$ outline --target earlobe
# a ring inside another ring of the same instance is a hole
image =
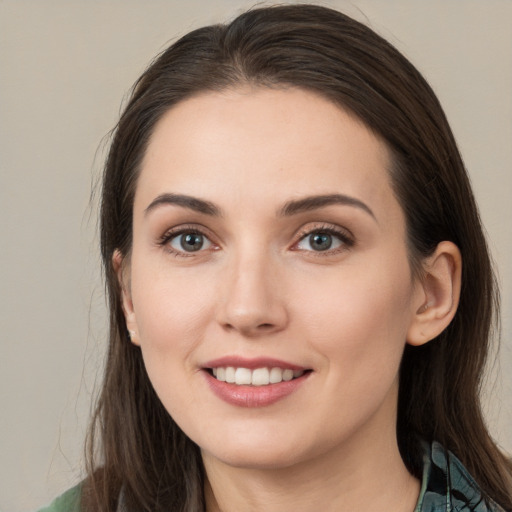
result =
[[[460,295],[462,262],[460,251],[453,242],[444,241],[439,243],[434,253],[424,263],[425,276],[421,283],[422,291],[422,304],[417,308],[408,331],[407,342],[411,345],[419,346],[433,339],[443,332],[452,320],[457,310]]]
[[[123,256],[119,250],[115,250],[112,259],[112,263],[119,283],[121,295],[121,304],[125,319],[129,337],[132,343],[139,346],[138,329],[131,294],[131,288],[128,275],[129,269],[128,264],[123,260]]]

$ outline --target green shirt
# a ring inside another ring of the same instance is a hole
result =
[[[54,500],[50,505],[46,507],[39,510],[38,512],[80,512],[81,485],[77,485],[77,486],[70,489],[62,495]]]

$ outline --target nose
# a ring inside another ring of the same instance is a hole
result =
[[[222,290],[219,298],[217,319],[222,328],[228,331],[237,332],[245,337],[253,338],[278,332],[284,329],[289,322],[288,313],[284,298],[284,279],[276,264],[270,258],[262,256],[258,257],[241,257],[235,262],[231,262],[223,277],[221,285]]]

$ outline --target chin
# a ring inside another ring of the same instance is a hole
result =
[[[272,470],[285,469],[315,458],[327,452],[333,448],[330,443],[328,447],[321,445],[305,433],[301,435],[297,431],[294,435],[287,429],[283,436],[276,436],[274,431],[269,435],[262,433],[258,437],[253,430],[250,435],[238,437],[227,431],[222,441],[211,439],[201,447],[202,457],[210,457],[232,467],[259,470]]]
[[[274,449],[262,449],[261,446],[249,447],[246,446],[242,449],[226,450],[220,453],[216,452],[207,452],[202,450],[203,457],[208,456],[216,459],[229,466],[241,469],[266,470],[275,470],[288,468],[300,462],[302,457],[297,453],[285,453],[281,450],[277,451]]]

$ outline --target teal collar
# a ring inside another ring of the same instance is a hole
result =
[[[450,452],[434,441],[431,445],[423,443],[424,452],[423,457],[423,472],[420,496],[414,512],[505,512],[500,506],[484,498],[478,485],[460,461]]]

